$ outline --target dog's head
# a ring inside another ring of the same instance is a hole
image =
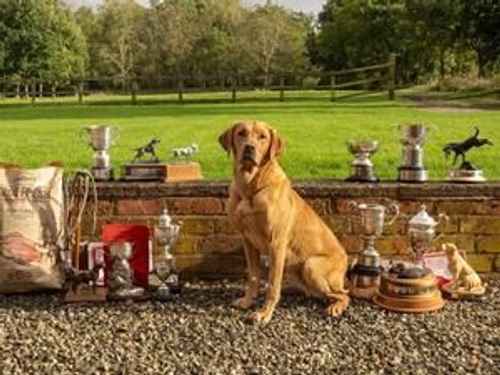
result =
[[[242,121],[236,123],[219,137],[219,141],[221,145],[228,154],[232,153],[235,163],[244,170],[250,171],[254,169],[262,166],[268,162],[280,156],[284,150],[284,143],[276,131],[264,122],[254,121]]]
[[[441,250],[450,258],[454,257],[458,252],[458,248],[452,243],[445,243],[441,245]]]

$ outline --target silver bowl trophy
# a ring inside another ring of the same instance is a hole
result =
[[[466,160],[466,155],[472,148],[479,148],[485,145],[493,146],[492,142],[485,138],[479,138],[479,130],[476,126],[475,130],[475,134],[462,142],[450,143],[443,148],[446,158],[448,158],[452,152],[454,155],[453,165],[455,166],[458,160],[458,156],[462,158],[462,163],[458,169],[454,169],[449,172],[448,180],[452,182],[457,182],[472,183],[483,182],[486,180],[483,174],[483,171],[475,166],[470,162]]]
[[[359,204],[351,201],[350,206],[353,213],[359,214],[360,223],[362,228],[363,246],[349,273],[352,280],[352,295],[359,298],[371,299],[378,288],[381,270],[380,255],[375,247],[376,238],[382,235],[383,231],[385,225],[392,225],[399,215],[399,208],[396,203],[392,203],[387,206],[376,204]],[[389,220],[386,216],[386,211],[390,212],[393,216]]]
[[[402,133],[401,142],[403,146],[402,160],[402,164],[399,168],[399,181],[404,182],[424,182],[428,180],[428,173],[424,166],[424,151],[423,147],[429,128],[421,124],[410,124],[399,126],[399,129]]]
[[[364,141],[350,141],[347,143],[349,151],[356,158],[351,162],[352,170],[352,175],[345,181],[354,182],[378,182],[379,180],[374,171],[374,167],[370,157],[377,152],[379,145],[377,141],[368,140]]]
[[[118,136],[117,128],[105,125],[96,125],[83,128],[83,129],[87,134],[89,139],[88,143],[94,151],[94,164],[91,170],[95,180],[103,181],[112,180],[114,176],[113,170],[110,159],[109,150],[116,140]]]
[[[145,291],[142,287],[138,287],[133,284],[133,270],[129,262],[133,254],[133,245],[129,242],[122,242],[120,243],[113,243],[110,247],[111,263],[111,268],[107,275],[108,295],[108,299],[115,300],[125,300],[144,299],[146,296]]]
[[[182,223],[175,224],[165,208],[160,216],[158,224],[154,230],[155,243],[162,248],[163,252],[154,264],[154,268],[151,273],[149,279],[150,288],[153,289],[153,298],[162,301],[170,300],[173,295],[180,293],[180,287],[178,275],[176,269],[175,259],[171,252],[171,250],[179,238],[181,225]]]

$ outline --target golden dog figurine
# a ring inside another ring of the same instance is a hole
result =
[[[261,275],[260,266],[260,254],[267,255],[269,259],[268,286],[264,306],[250,316],[252,320],[265,323],[269,321],[280,298],[283,278],[286,269],[287,280],[308,294],[328,299],[327,315],[338,316],[347,308],[349,302],[348,291],[344,287],[344,280],[348,265],[348,260],[345,250],[328,227],[313,210],[292,188],[289,180],[276,160],[284,152],[284,144],[276,131],[263,122],[247,121],[237,123],[220,136],[219,142],[226,151],[233,154],[233,168],[234,176],[230,189],[228,212],[230,220],[243,237],[244,248],[248,270],[248,278],[244,296],[233,303],[237,307],[247,309],[253,306],[258,295]]]
[[[452,275],[452,281],[447,286],[448,289],[459,293],[475,293],[484,291],[484,287],[481,280],[478,275],[468,263],[464,259],[460,254],[458,248],[453,243],[447,243],[442,245],[442,249],[446,254],[448,261],[448,267]]]

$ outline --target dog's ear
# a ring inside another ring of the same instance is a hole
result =
[[[222,147],[228,154],[229,155],[233,150],[233,134],[236,127],[234,124],[231,128],[227,129],[224,133],[219,136],[219,142]]]
[[[271,137],[271,142],[269,150],[269,157],[270,159],[274,159],[279,157],[283,154],[285,147],[285,143],[279,135],[275,129],[270,129]]]

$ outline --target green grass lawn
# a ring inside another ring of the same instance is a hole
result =
[[[257,119],[265,121],[277,128],[287,142],[287,149],[281,162],[288,174],[295,178],[345,178],[349,175],[351,157],[346,148],[346,140],[358,138],[374,138],[381,142],[380,150],[373,159],[380,177],[391,180],[396,177],[401,154],[397,124],[419,122],[434,125],[426,146],[426,164],[433,179],[442,179],[449,167],[440,151],[446,142],[462,140],[471,134],[473,125],[480,126],[483,136],[490,138],[496,144],[500,144],[500,111],[491,110],[471,111],[437,110],[427,111],[406,100],[388,101],[385,93],[330,102],[327,93],[307,92],[286,94],[287,101],[277,102],[278,93],[249,92],[239,95],[240,101],[235,104],[228,102],[229,94],[194,94],[185,96],[186,104],[176,104],[176,95],[139,97],[139,105],[133,106],[127,97],[89,97],[84,105],[77,105],[74,98],[59,100],[45,99],[33,106],[22,100],[0,99],[0,160],[35,167],[52,160],[62,160],[68,169],[90,167],[92,152],[80,136],[81,128],[91,124],[114,124],[120,129],[121,135],[111,154],[116,167],[131,159],[134,149],[155,136],[161,138],[160,157],[168,159],[172,148],[196,142],[201,150],[197,157],[207,178],[227,178],[231,172],[229,160],[217,142],[218,136],[237,119]],[[491,179],[500,178],[500,152],[497,146],[471,151],[470,159],[485,170],[485,174]],[[207,101],[206,98],[219,98],[219,102]]]

